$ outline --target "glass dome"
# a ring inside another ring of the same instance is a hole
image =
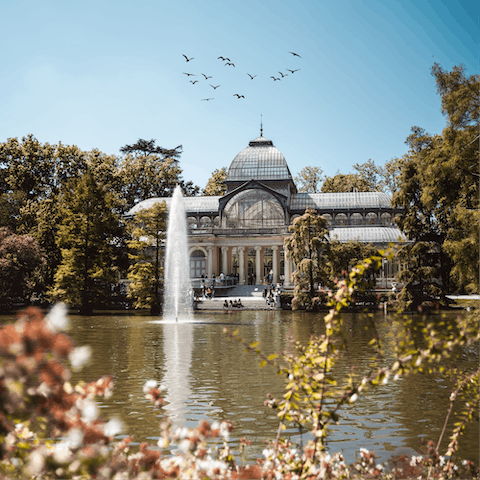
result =
[[[256,228],[285,226],[285,220],[284,212],[281,204],[273,195],[265,191],[257,189],[249,189],[236,194],[228,203],[225,207],[222,218],[223,226],[227,228]]]
[[[261,136],[256,139],[249,142],[249,146],[236,155],[229,168],[226,180],[226,182],[242,182],[252,180],[291,180],[292,177],[285,159],[281,152],[273,145],[273,142]]]

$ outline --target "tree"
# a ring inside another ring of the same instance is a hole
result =
[[[380,190],[391,195],[395,194],[399,190],[399,185],[402,169],[406,161],[405,156],[400,158],[393,158],[385,163],[385,165],[379,169],[379,177],[380,175],[379,188]]]
[[[321,193],[333,193],[350,192],[356,190],[360,192],[367,192],[374,191],[377,189],[372,189],[368,182],[359,174],[342,174],[338,173],[333,177],[326,177],[321,188]]]
[[[370,158],[368,161],[362,164],[356,163],[353,167],[358,173],[363,181],[366,183],[368,190],[362,190],[365,191],[377,191],[381,190],[381,186],[379,178],[381,174],[381,168],[376,165]]]
[[[312,193],[320,193],[320,185],[323,180],[323,171],[320,167],[316,166],[306,166],[299,172],[298,176],[294,179],[297,186],[299,192]]]
[[[161,303],[163,270],[161,266],[161,255],[163,250],[166,226],[167,211],[165,202],[158,202],[148,209],[140,210],[130,226],[132,238],[128,243],[129,248],[134,252],[129,256],[133,262],[128,271],[128,278],[131,282],[129,286],[129,297],[133,299],[135,308],[149,308],[152,314],[159,314]]]
[[[0,168],[2,172],[2,186],[5,191],[10,191],[14,192],[19,191],[24,193],[27,199],[33,199],[42,198],[48,195],[51,187],[51,182],[54,175],[55,164],[54,163],[55,146],[47,143],[43,145],[31,134],[19,140],[16,138],[10,138],[5,142],[0,145]]]
[[[336,285],[336,280],[344,279],[348,276],[348,272],[356,265],[364,260],[364,259],[378,255],[378,249],[371,244],[365,243],[358,241],[351,241],[343,243],[336,240],[330,241],[327,253],[326,269],[328,274],[326,284],[330,289],[334,289]],[[375,278],[364,275],[362,278],[361,290],[367,290],[373,287],[372,282]]]
[[[28,235],[18,235],[11,232],[8,228],[2,227],[0,230],[0,304],[4,307],[9,308],[13,302],[22,302],[29,301],[32,295],[42,283],[43,279],[43,274],[46,263],[45,256],[36,240],[32,237]]]
[[[172,149],[166,149],[162,147],[155,145],[156,140],[152,139],[148,141],[143,139],[139,139],[135,144],[130,145],[126,145],[120,148],[120,152],[127,154],[132,154],[136,157],[139,156],[160,155],[162,159],[170,158],[177,159],[181,156],[182,151],[183,147],[180,145]]]
[[[64,302],[72,306],[79,306],[82,314],[90,315],[94,305],[107,297],[106,291],[110,283],[115,281],[115,269],[114,262],[116,254],[115,244],[122,235],[118,215],[114,214],[115,202],[113,193],[97,183],[92,173],[88,170],[83,176],[76,180],[72,180],[61,196],[60,214],[62,219],[56,234],[56,243],[61,249],[62,260],[54,276],[55,283],[49,294],[52,300]]]
[[[220,196],[225,195],[226,191],[226,186],[224,182],[227,176],[226,166],[219,169],[215,169],[202,192],[203,195],[210,196]]]
[[[181,154],[181,145],[171,150],[155,146],[155,140],[139,140],[136,144],[123,147],[119,150],[126,154],[122,159],[118,173],[121,186],[120,191],[124,201],[124,209],[128,210],[140,201],[155,197],[167,197],[172,195],[176,186],[180,185],[185,195],[190,196],[197,195],[200,189],[190,181],[186,182],[182,177],[182,170],[179,165],[179,158]]]
[[[465,76],[464,66],[455,67],[449,73],[435,63],[432,70],[442,102],[442,111],[447,117],[447,125],[441,135],[430,135],[421,128],[414,127],[406,142],[410,147],[403,166],[399,189],[393,197],[394,206],[403,207],[404,211],[398,222],[401,229],[414,241],[435,241],[440,247],[439,257],[443,288],[448,290],[450,281],[455,281],[457,289],[477,292],[479,287],[478,269],[479,249],[479,213],[478,164],[479,152],[478,131],[479,109],[479,75]]]
[[[325,285],[327,276],[325,271],[326,253],[328,242],[328,231],[326,219],[317,214],[315,210],[307,208],[302,216],[295,218],[288,230],[293,233],[285,239],[285,247],[295,266],[295,271],[293,275],[294,285],[294,296],[291,308],[296,309],[304,305],[309,309],[317,307],[320,301],[318,294],[318,288],[320,284]]]

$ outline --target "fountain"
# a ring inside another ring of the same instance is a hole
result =
[[[187,236],[187,222],[182,192],[179,185],[175,189],[169,210],[167,231],[165,269],[165,284],[164,307],[163,315],[164,319],[178,322],[179,320],[192,318],[192,292],[190,280],[189,269],[188,241]]]

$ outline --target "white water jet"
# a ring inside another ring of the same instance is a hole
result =
[[[189,263],[187,229],[187,220],[181,188],[178,185],[175,189],[169,210],[167,229],[165,269],[165,285],[164,306],[163,315],[165,319],[179,321],[183,319],[191,319],[192,315],[192,292],[189,271]]]

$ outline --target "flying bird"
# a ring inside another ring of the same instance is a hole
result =
[[[293,74],[294,73],[297,71],[301,70],[299,69],[291,70],[289,69],[285,69],[287,70]]]
[[[226,58],[225,58],[221,56],[220,56],[218,57],[217,58],[217,59],[221,59],[222,61],[226,61]]]
[[[186,62],[188,62],[194,59],[194,57],[189,58],[184,54],[181,55],[184,56],[186,60]]]
[[[300,58],[302,58],[299,54],[292,52],[288,52],[294,56],[296,56]]]
[[[258,75],[254,75],[252,76],[251,74],[247,73],[247,74],[253,81],[253,77],[254,78]]]
[[[234,67],[236,66],[232,63],[230,62],[228,62],[224,64],[226,65],[224,66],[230,65]]]
[[[206,99],[201,99],[201,101],[209,101],[215,99],[213,98],[204,98]]]
[[[238,98],[236,99],[245,98],[244,95],[235,94],[232,96],[236,96]]]
[[[273,76],[269,77],[275,80],[274,81],[280,80],[278,81],[282,80],[280,78],[276,78]]]
[[[279,72],[283,79],[285,76],[288,76],[288,74],[283,74],[283,73],[279,71],[278,74]]]
[[[183,72],[183,74],[187,75],[188,76],[195,76],[197,75],[193,74]]]
[[[212,78],[212,76],[208,76],[202,73],[200,74],[202,75],[205,77],[205,81],[206,80],[210,78]]]
[[[214,86],[210,84],[209,84],[212,88],[214,88],[215,91],[219,86],[222,86],[220,85]]]
[[[191,82],[194,86],[195,83],[198,83],[198,80],[192,81],[191,79],[190,84]]]

